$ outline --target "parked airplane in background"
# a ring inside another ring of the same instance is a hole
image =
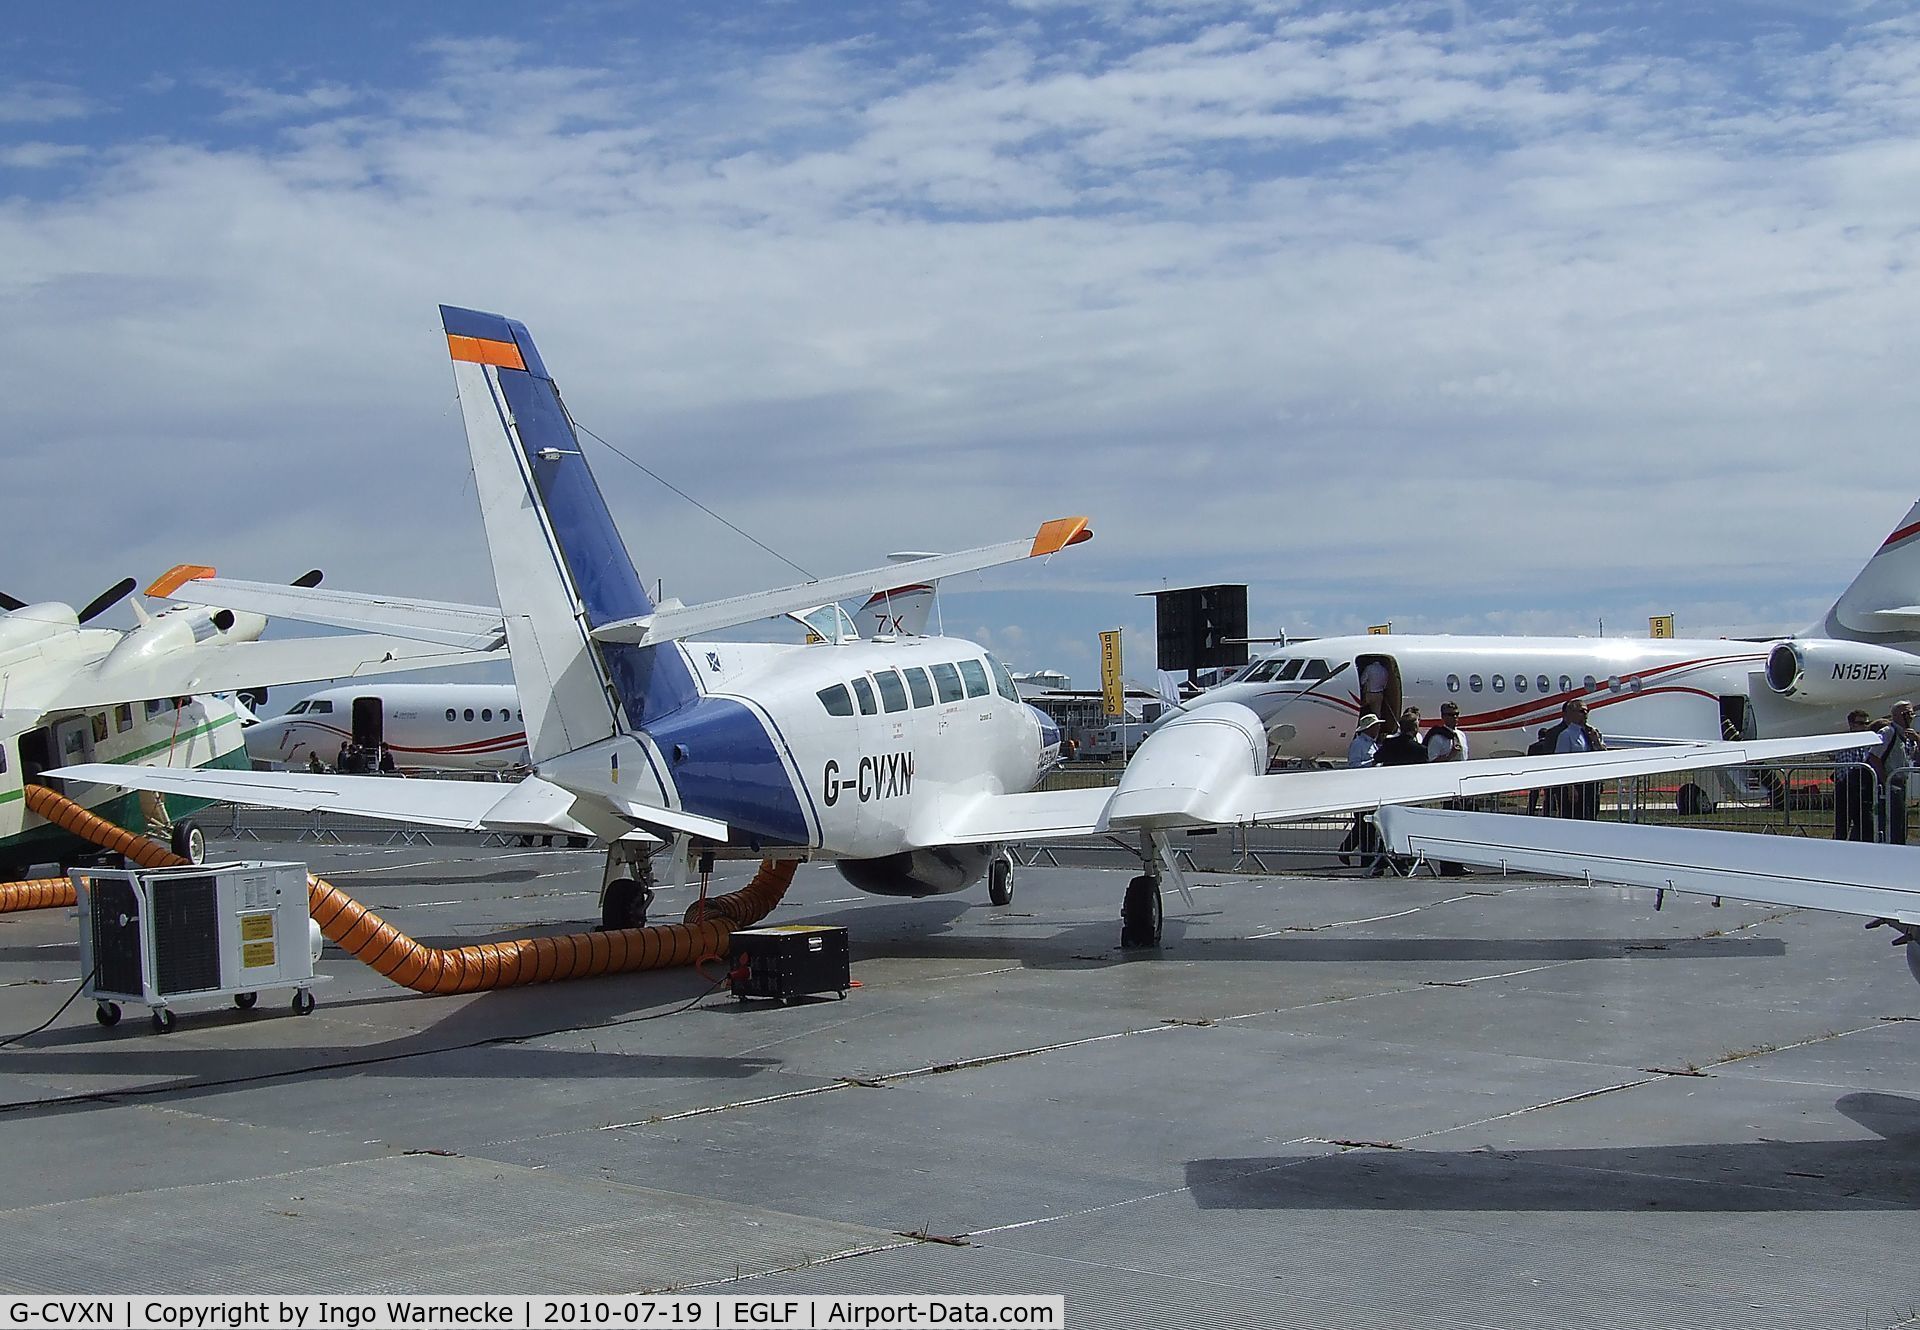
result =
[[[255,762],[305,769],[311,754],[330,767],[335,766],[342,744],[350,740],[370,749],[386,744],[401,771],[506,771],[529,766],[523,722],[514,686],[503,683],[366,684],[322,690],[292,705],[284,714],[248,726],[243,732],[248,756]]]
[[[257,641],[268,621],[256,614],[221,607],[175,604],[155,615],[133,605],[139,626],[126,632],[84,626],[134,590],[129,578],[80,611],[58,602],[27,604],[6,595],[0,622],[0,881],[29,866],[97,849],[48,824],[25,807],[25,784],[56,766],[78,762],[160,762],[179,768],[246,768],[241,712],[234,703],[211,694],[244,691],[263,696],[266,686],[473,661],[484,655],[367,634]],[[133,801],[103,788],[75,792],[84,807],[133,830],[204,806],[205,796],[180,795],[149,819]],[[147,594],[165,601],[189,574],[211,574],[211,568],[177,568],[149,587]],[[176,825],[176,849],[197,855],[197,831],[185,821]],[[310,588],[320,577],[315,571],[289,589]]]
[[[694,606],[652,602],[615,528],[560,398],[524,326],[495,315],[442,306],[500,606],[464,606],[267,587],[256,602],[441,641],[508,642],[535,773],[514,785],[273,772],[187,772],[82,764],[57,775],[246,802],[474,828],[591,833],[611,840],[602,921],[625,926],[644,920],[646,861],[656,834],[759,854],[828,857],[854,886],[883,894],[924,895],[960,890],[985,875],[997,904],[1012,899],[1010,840],[1110,831],[1139,835],[1145,872],[1128,888],[1123,941],[1157,942],[1168,834],[1188,827],[1315,816],[1390,801],[1493,792],[1767,757],[1769,745],[1724,745],[1525,760],[1267,776],[1266,732],[1252,712],[1229,702],[1197,709],[1147,739],[1115,788],[1035,792],[1033,786],[1058,755],[1058,729],[1020,699],[1008,670],[981,646],[953,637],[881,639],[822,633],[819,645],[692,641],[692,636],[834,602],[841,598],[1054,553],[1091,537],[1086,518],[1057,518],[1026,539]]]
[[[1261,717],[1277,757],[1327,759],[1344,755],[1362,706],[1361,675],[1372,662],[1385,667],[1384,715],[1415,705],[1430,723],[1446,701],[1458,704],[1474,757],[1523,754],[1541,728],[1556,723],[1564,703],[1575,698],[1588,703],[1594,724],[1611,739],[1688,740],[1789,737],[1837,732],[1852,707],[1882,709],[1893,699],[1920,692],[1920,504],[1915,504],[1821,621],[1797,636],[1773,641],[1416,635],[1365,635],[1300,641],[1263,654],[1226,682],[1183,704],[1181,711],[1223,701],[1241,702]]]

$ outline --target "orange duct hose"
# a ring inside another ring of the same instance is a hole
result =
[[[687,965],[724,954],[731,932],[763,919],[782,899],[798,868],[797,860],[765,861],[744,889],[693,904],[684,923],[479,944],[450,949],[432,948],[412,939],[337,888],[316,877],[308,876],[310,912],[326,938],[394,982],[423,993],[452,994]],[[180,865],[188,861],[148,839],[130,833],[43,786],[28,785],[27,806],[49,822],[150,868]],[[70,883],[56,879],[0,887],[0,909],[21,909],[75,903]],[[9,906],[7,893],[42,887],[64,890],[64,898]]]
[[[0,884],[0,913],[74,905],[77,899],[70,880],[63,878],[29,880]]]

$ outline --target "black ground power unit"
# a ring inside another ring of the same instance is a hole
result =
[[[851,986],[848,935],[843,926],[786,925],[734,931],[731,937],[731,993],[737,998],[777,999],[788,1003],[804,995],[836,993],[843,999]]]

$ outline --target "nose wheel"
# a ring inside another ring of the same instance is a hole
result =
[[[1160,878],[1142,874],[1131,879],[1123,901],[1121,947],[1129,949],[1158,947],[1161,943],[1163,915]]]

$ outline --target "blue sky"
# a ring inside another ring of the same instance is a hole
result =
[[[954,548],[1008,537],[1063,512],[1091,513],[1099,538],[1054,560],[949,586],[946,625],[1090,682],[1098,628],[1127,626],[1130,667],[1147,664],[1150,588],[1247,580],[1257,629],[1329,634],[1391,619],[1399,631],[1642,631],[1648,613],[1677,613],[1683,634],[1794,628],[1810,623],[1920,491],[1911,455],[1920,203],[1920,18],[1890,4],[1030,3],[991,5],[183,5],[21,8],[0,40],[0,354],[7,366],[9,510],[41,536],[13,541],[0,581],[13,594],[86,600],[98,586],[190,559],[259,578],[324,566],[333,585],[480,600],[492,594],[434,305],[446,300],[524,319],[581,421],[816,573],[866,566],[895,548]],[[791,570],[589,444],[642,569],[690,601],[780,582]]]

